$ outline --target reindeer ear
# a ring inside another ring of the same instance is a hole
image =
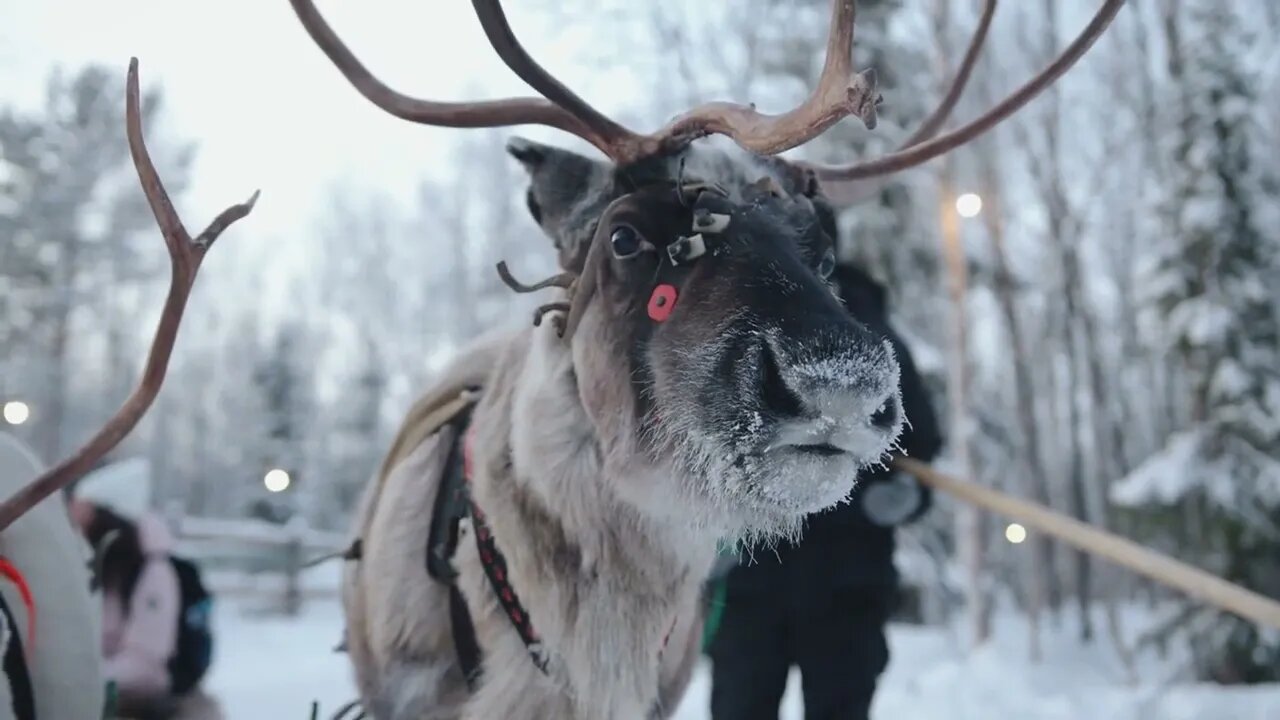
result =
[[[531,212],[538,223],[549,230],[548,225],[560,222],[591,193],[608,174],[608,166],[573,152],[535,142],[521,137],[513,137],[506,145],[508,153],[522,164],[530,176],[530,186],[527,200]]]
[[[814,195],[810,201],[813,206],[820,226],[836,247],[840,247],[840,236],[837,219],[837,213],[828,200],[823,195]]]
[[[509,154],[521,162],[531,173],[545,158],[549,147],[522,137],[516,136],[509,139],[506,144],[506,149]]]
[[[519,137],[512,137],[506,144],[507,152],[521,163],[530,176],[530,183],[526,196],[526,203],[533,218],[554,242],[561,256],[561,264],[567,268],[583,239],[590,231],[583,222],[589,215],[585,212],[599,203],[606,195],[611,184],[611,165],[573,152]]]

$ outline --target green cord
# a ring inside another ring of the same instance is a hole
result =
[[[727,581],[721,580],[711,584],[711,592],[707,602],[707,614],[704,623],[702,642],[702,652],[707,653],[720,624],[726,603],[727,587]]]
[[[115,680],[110,680],[106,683],[103,713],[103,720],[111,720],[114,716],[117,699],[117,686]]]

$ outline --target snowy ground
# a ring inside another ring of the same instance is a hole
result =
[[[999,625],[996,643],[966,658],[944,630],[895,625],[890,629],[891,661],[872,711],[876,720],[1110,720],[1275,720],[1280,717],[1280,687],[1244,688],[1155,684],[1156,669],[1143,667],[1144,684],[1126,686],[1114,656],[1104,645],[1081,647],[1073,642],[1048,640],[1044,663],[1034,667],[1027,662],[1021,625],[1013,620]],[[206,687],[221,703],[227,720],[271,718],[306,720],[313,700],[320,702],[320,717],[327,717],[355,695],[344,655],[332,652],[342,628],[340,609],[332,596],[310,600],[297,620],[255,617],[245,601],[224,600],[216,618],[219,635],[218,658]],[[699,673],[676,716],[677,720],[706,720],[709,686],[705,666]],[[802,719],[797,676],[793,676],[781,720]]]

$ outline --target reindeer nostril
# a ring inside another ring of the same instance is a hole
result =
[[[898,419],[899,404],[896,394],[887,398],[881,406],[872,414],[871,419],[872,425],[878,428],[886,430],[892,430]]]
[[[769,344],[765,343],[760,348],[760,386],[761,400],[764,406],[777,415],[783,417],[799,415],[804,410],[801,400],[787,383],[782,374],[777,358]]]

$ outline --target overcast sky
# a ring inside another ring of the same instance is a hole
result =
[[[250,221],[257,232],[293,235],[316,220],[318,206],[332,180],[352,180],[408,198],[418,177],[457,171],[444,163],[450,142],[467,130],[423,127],[388,116],[358,95],[306,35],[287,0],[222,0],[213,3],[166,0],[0,0],[0,100],[31,108],[40,104],[46,75],[56,62],[72,69],[92,60],[118,68],[123,79],[130,56],[139,57],[142,85],[162,83],[167,97],[166,116],[176,133],[201,143],[191,187],[181,209],[189,225],[202,225],[219,209],[261,187],[264,196]],[[387,83],[404,92],[442,101],[529,93],[489,49],[469,2],[461,0],[319,0],[319,8],[355,53]],[[546,66],[608,112],[625,103],[628,80],[617,73],[606,77],[589,58],[590,26],[550,16],[545,5],[521,13],[516,2],[507,2],[510,20],[519,37]],[[577,147],[577,140],[552,130],[522,126],[511,132]]]

